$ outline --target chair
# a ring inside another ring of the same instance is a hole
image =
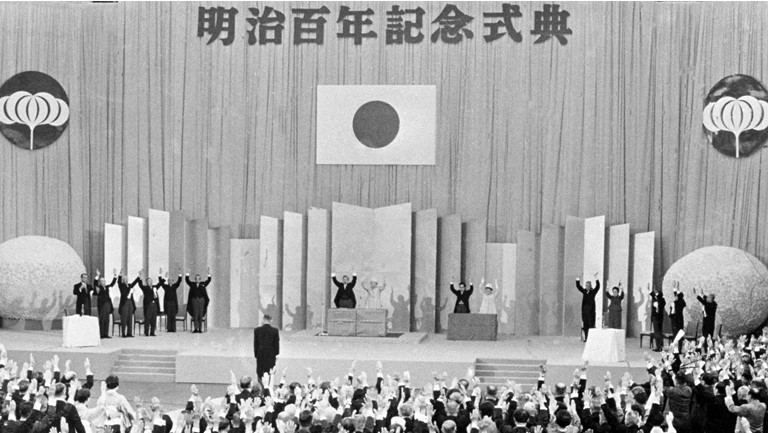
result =
[[[158,312],[157,315],[157,327],[158,331],[161,330],[161,324],[164,319],[165,322],[165,328],[167,332],[167,313],[165,312]]]
[[[187,329],[187,323],[186,318],[187,314],[186,309],[186,304],[184,304],[179,306],[179,309],[176,316],[174,320],[177,324],[180,322],[182,323],[183,329],[185,332]]]
[[[120,328],[120,319],[121,321],[120,314],[118,310],[119,309],[113,309],[112,315],[113,319],[112,324],[112,335],[114,338],[115,334],[115,326],[117,326],[119,330]]]
[[[138,307],[140,308],[137,308],[134,314],[134,324],[133,322],[134,332],[132,333],[136,334],[136,327],[138,324],[139,328],[139,332],[141,332],[141,328],[142,326],[146,327],[146,323],[145,320],[143,307]]]

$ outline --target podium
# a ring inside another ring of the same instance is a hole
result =
[[[385,337],[387,334],[387,321],[388,311],[384,309],[340,309],[336,308],[327,310],[327,334],[333,336]]]
[[[488,341],[496,341],[498,328],[497,314],[459,314],[453,313],[449,314],[448,327],[448,340],[465,340]]]
[[[327,317],[327,331],[330,336],[355,336],[357,328],[356,327],[357,320],[356,315],[356,310],[352,309],[329,309]]]
[[[77,315],[64,317],[62,321],[63,329],[63,347],[80,347],[101,346],[98,318],[91,316],[81,316]]]
[[[588,338],[582,356],[582,360],[593,362],[624,362],[626,357],[625,354],[625,330],[621,329],[598,329],[590,329]]]

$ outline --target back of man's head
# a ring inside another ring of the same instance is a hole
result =
[[[25,419],[30,415],[33,408],[33,403],[28,401],[23,401],[19,404],[18,408],[19,416],[23,419]]]
[[[481,403],[479,407],[479,410],[481,417],[492,417],[494,412],[495,406],[492,402],[486,401],[482,403]]]
[[[249,376],[243,376],[240,380],[240,388],[244,390],[245,390],[250,388],[252,383],[252,378]]]
[[[413,414],[413,406],[409,403],[405,403],[400,406],[399,411],[399,415],[404,418],[408,418],[412,416]]]
[[[446,411],[447,415],[451,416],[452,415],[457,415],[459,410],[459,404],[454,400],[449,400],[446,404]]]
[[[309,428],[312,424],[313,419],[313,415],[311,411],[307,410],[302,410],[299,415],[298,419],[299,423],[299,426],[303,428]]]
[[[271,323],[272,319],[272,318],[269,314],[265,314],[263,317],[263,322],[266,323]]]
[[[498,390],[496,386],[492,385],[488,385],[486,389],[486,396],[487,398],[496,399]]]
[[[572,422],[572,418],[571,414],[567,411],[562,411],[557,412],[555,422],[557,426],[561,428],[565,428],[571,424]]]
[[[529,416],[528,412],[522,409],[518,409],[516,410],[515,410],[513,415],[514,421],[517,424],[527,424],[528,420],[529,420]]]
[[[54,390],[54,394],[55,398],[64,397],[66,390],[66,385],[65,385],[61,383],[57,383],[55,386]]]
[[[457,426],[455,422],[452,420],[447,420],[445,421],[444,421],[441,428],[441,432],[444,433],[456,433]]]
[[[354,418],[348,417],[343,419],[342,418],[341,426],[343,431],[350,433],[354,433],[355,431],[355,423],[353,419]]]
[[[90,391],[91,390],[83,388],[85,389],[80,389],[75,393],[75,397],[74,398],[76,402],[81,403],[87,403],[90,397]]]
[[[675,374],[674,381],[675,379],[675,384],[681,386],[686,384],[687,383],[687,379],[686,375],[683,371],[679,371]]]
[[[109,375],[105,380],[107,388],[108,389],[110,390],[118,388],[119,384],[119,380],[118,376],[114,375]]]

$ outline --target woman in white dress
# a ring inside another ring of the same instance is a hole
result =
[[[483,290],[482,301],[479,312],[481,314],[497,314],[496,301],[499,293],[498,286],[497,280],[493,286],[487,284]]]

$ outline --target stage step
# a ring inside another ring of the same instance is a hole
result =
[[[172,351],[149,350],[139,349],[124,349],[118,354],[118,358],[113,368],[113,373],[117,375],[122,381],[137,382],[175,382],[176,362],[176,352]]]
[[[547,363],[543,360],[496,359],[488,358],[480,358],[475,361],[475,376],[480,384],[484,386],[493,385],[499,387],[506,386],[507,380],[512,380],[523,387],[525,389],[536,385],[540,374],[540,365]]]

